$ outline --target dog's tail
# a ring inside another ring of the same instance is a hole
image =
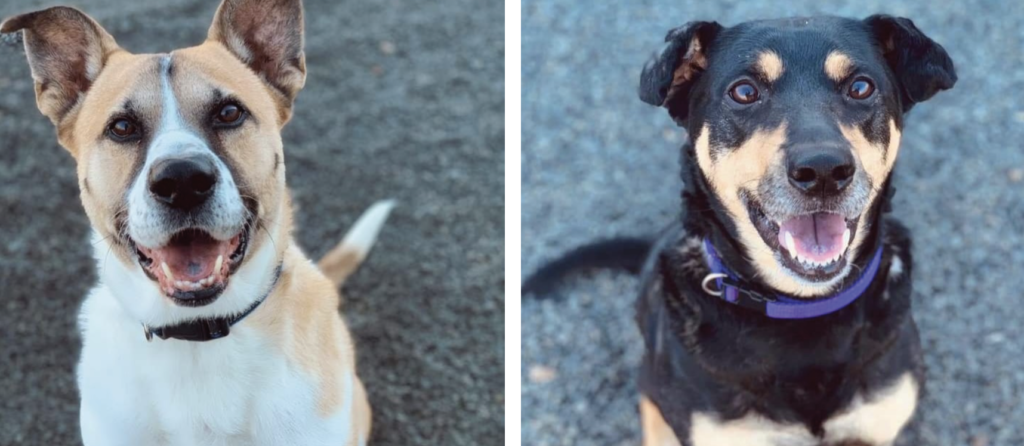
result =
[[[542,267],[531,275],[522,285],[521,290],[522,295],[531,294],[538,298],[548,297],[563,278],[579,270],[596,268],[625,270],[633,274],[638,274],[648,253],[653,245],[653,240],[638,238],[625,237],[601,241],[579,247],[569,252]]]
[[[336,286],[340,286],[349,275],[353,273],[367,256],[375,243],[379,233],[395,204],[394,200],[384,200],[373,204],[370,208],[363,213],[338,245],[322,257],[317,266]]]

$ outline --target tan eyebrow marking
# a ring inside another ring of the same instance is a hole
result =
[[[773,82],[780,78],[784,71],[784,65],[782,59],[774,51],[769,50],[759,53],[755,67],[764,77],[766,82]]]
[[[824,70],[827,76],[832,80],[836,82],[840,82],[848,76],[853,67],[853,62],[846,54],[836,51],[832,51],[827,55],[824,65]]]

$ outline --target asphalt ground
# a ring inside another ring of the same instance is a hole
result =
[[[297,206],[297,240],[315,259],[336,243],[363,210],[378,199],[395,198],[398,202],[369,261],[346,285],[344,315],[357,339],[358,371],[368,390],[375,415],[373,445],[500,445],[504,428],[503,283],[504,28],[502,3],[449,0],[427,2],[306,0],[308,83],[298,99],[294,118],[284,132],[288,178]],[[28,66],[20,46],[0,45],[0,445],[78,445],[78,397],[73,375],[80,342],[75,326],[78,306],[95,280],[88,221],[79,202],[73,159],[57,145],[54,129],[36,109]],[[126,48],[135,52],[164,52],[202,42],[218,2],[203,0],[63,0],[92,14]],[[51,1],[7,0],[0,3],[0,18],[56,4]]]
[[[590,2],[581,0],[523,0],[522,137],[522,271],[526,274],[573,247],[606,237],[654,234],[679,213],[678,149],[686,137],[663,110],[644,105],[635,95],[640,69],[649,56],[660,49],[666,31],[691,20],[715,20],[727,25],[758,18],[829,14],[860,18],[879,12],[909,17],[927,34],[942,44],[955,62],[960,79],[955,88],[917,106],[908,118],[896,174],[895,216],[910,227],[915,241],[914,315],[921,332],[928,370],[928,389],[913,427],[900,444],[992,446],[1024,444],[1024,355],[1024,308],[1021,304],[1024,257],[1024,107],[1016,94],[1024,89],[1023,10],[1016,3],[991,1],[925,2],[864,0],[859,2],[677,1]],[[632,321],[636,279],[626,274],[591,272],[568,279],[555,300],[522,302],[523,445],[636,445],[639,439],[635,371],[641,352],[640,338]]]

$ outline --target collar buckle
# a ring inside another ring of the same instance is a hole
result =
[[[708,294],[713,296],[720,297],[724,294],[724,287],[716,290],[716,289],[711,288],[711,284],[717,279],[721,279],[724,281],[728,276],[722,273],[710,273],[703,278],[701,285],[702,289]]]

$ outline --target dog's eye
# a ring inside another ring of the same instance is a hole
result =
[[[869,80],[865,78],[858,78],[850,85],[848,93],[849,96],[854,99],[861,100],[865,99],[871,96],[875,90],[873,83]]]
[[[107,132],[108,136],[116,141],[122,142],[130,140],[137,136],[139,132],[138,126],[131,120],[126,118],[115,119],[108,127]]]
[[[749,82],[745,81],[741,81],[730,88],[729,95],[732,100],[740,104],[747,105],[756,102],[759,98],[759,93],[756,87]]]
[[[221,107],[215,116],[216,124],[222,126],[232,127],[240,124],[245,119],[245,111],[240,106],[230,103]]]

